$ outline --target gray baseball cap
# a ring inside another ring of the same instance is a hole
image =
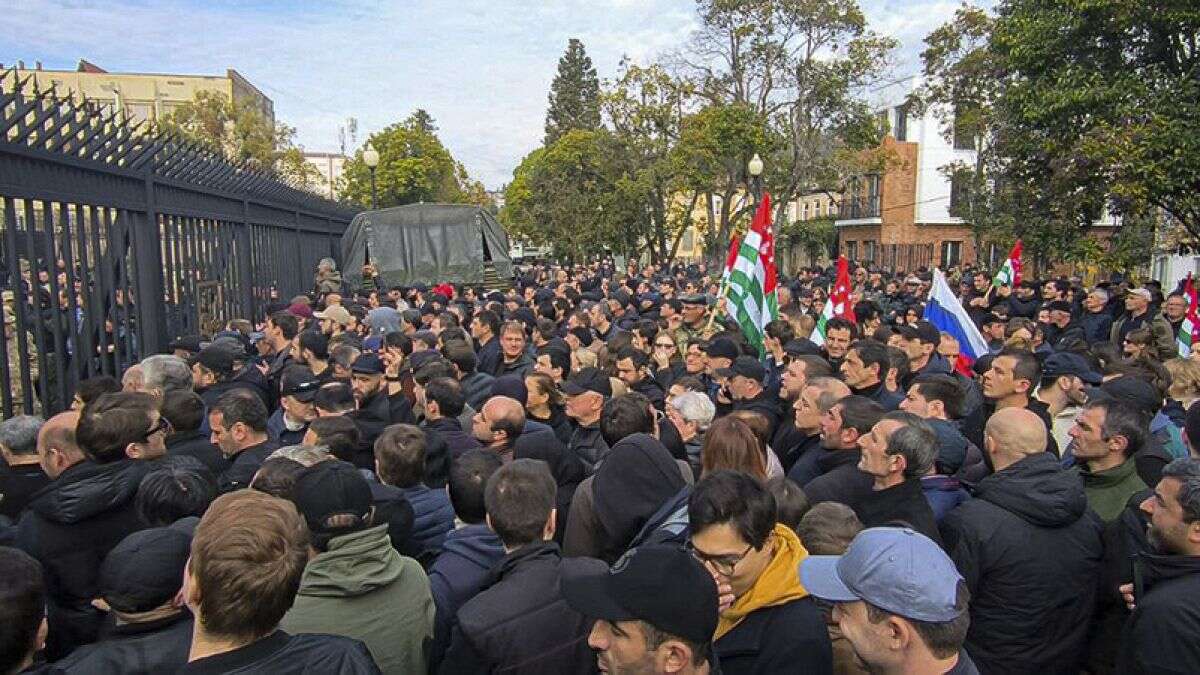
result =
[[[802,584],[815,597],[834,602],[850,602],[861,600],[893,614],[918,621],[939,623],[951,621],[967,609],[957,603],[957,587],[962,578],[951,559],[928,537],[907,528],[879,527],[860,531],[842,556],[810,556],[802,562],[799,570]]]

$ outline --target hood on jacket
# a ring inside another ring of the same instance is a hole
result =
[[[921,375],[932,374],[951,374],[953,370],[949,362],[939,352],[933,351],[925,366],[917,373]]]
[[[77,523],[129,502],[134,498],[141,481],[149,469],[149,465],[142,461],[127,459],[100,465],[88,459],[69,468],[33,498],[30,508],[49,521],[65,524]]]
[[[501,539],[485,524],[469,524],[454,530],[447,534],[442,551],[441,556],[454,556],[473,564],[486,571],[490,569],[495,562],[504,557],[505,553]]]
[[[372,335],[385,335],[388,333],[400,331],[400,315],[398,311],[392,307],[382,306],[368,311],[367,316],[367,320],[370,326]]]
[[[686,483],[675,460],[658,440],[647,434],[639,433],[628,436],[614,445],[596,472],[593,482],[594,509],[612,548],[623,547],[638,533],[648,519],[669,499],[678,493]]]
[[[1147,552],[1140,552],[1135,559],[1135,563],[1142,574],[1143,581],[1148,586],[1184,576],[1200,574],[1200,556],[1174,555],[1166,555]]]
[[[405,571],[400,554],[393,548],[385,524],[333,538],[329,541],[328,549],[309,561],[302,577],[299,594],[316,597],[347,597],[360,596],[393,583],[399,579]]]
[[[1043,452],[1025,458],[1012,465],[985,478],[978,484],[975,497],[992,503],[1039,527],[1064,527],[1078,520],[1088,508],[1087,498],[1081,482],[1075,474],[1062,468],[1057,458],[1048,453]]]

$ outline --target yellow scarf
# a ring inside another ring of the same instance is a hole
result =
[[[761,608],[784,604],[793,600],[805,597],[809,594],[799,581],[799,565],[809,555],[797,535],[786,525],[776,524],[773,531],[776,549],[773,558],[753,586],[720,616],[714,639],[718,639],[738,625],[748,614]]]

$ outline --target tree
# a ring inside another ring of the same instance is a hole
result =
[[[600,128],[601,122],[599,95],[599,81],[591,60],[587,55],[583,43],[577,39],[571,38],[564,55],[559,60],[557,73],[552,83],[548,98],[549,106],[546,115],[544,145],[549,146],[568,131],[575,129],[588,131]]]
[[[220,151],[235,162],[242,162],[253,168],[275,172],[285,179],[301,186],[313,186],[320,177],[317,169],[304,160],[302,152],[294,144],[295,129],[281,123],[272,124],[250,101],[234,101],[219,92],[198,91],[192,101],[187,102],[159,121],[161,129],[172,131],[185,138]]]
[[[404,120],[370,136],[368,142],[379,152],[380,161],[375,174],[378,209],[420,202],[449,203],[474,203],[485,205],[490,201],[479,183],[470,179],[464,167],[454,159],[432,130],[436,128],[433,120],[424,110],[418,110]],[[371,173],[362,158],[360,149],[345,165],[342,178],[341,193],[345,199],[367,206],[371,204]]]

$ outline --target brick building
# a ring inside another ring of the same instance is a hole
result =
[[[881,86],[870,94],[878,114],[890,129],[882,142],[893,158],[885,173],[853,177],[848,183],[835,224],[838,234],[840,252],[853,260],[888,268],[910,270],[923,266],[949,267],[974,262],[975,253],[969,226],[960,219],[949,215],[957,191],[941,169],[954,162],[974,163],[976,154],[970,137],[947,140],[943,134],[943,120],[932,110],[920,116],[911,113],[904,102],[920,83],[920,78],[911,78]]]

